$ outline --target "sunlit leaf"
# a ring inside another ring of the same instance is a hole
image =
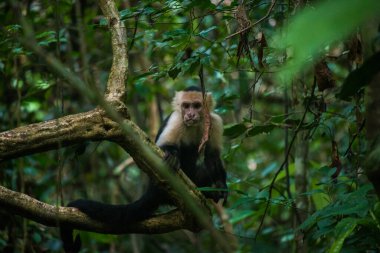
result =
[[[47,32],[43,32],[37,35],[36,34],[36,39],[40,39],[44,38],[55,37],[55,33],[56,35],[55,31],[45,31]]]
[[[19,31],[22,29],[22,26],[18,24],[14,24],[12,25],[6,26],[6,30],[10,32],[14,32]]]
[[[41,103],[38,101],[23,101],[22,106],[27,112],[34,112],[38,111],[41,107]]]
[[[52,83],[47,82],[49,81],[43,80],[38,80],[38,81],[35,85],[34,87],[37,89],[41,90],[45,90],[51,87],[52,85]]]

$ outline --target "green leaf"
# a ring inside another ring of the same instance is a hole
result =
[[[357,225],[357,220],[352,218],[345,218],[339,222],[336,228],[336,230],[337,234],[336,239],[333,244],[330,248],[328,252],[331,253],[339,253],[341,250],[344,242],[347,237],[350,236],[353,231]]]
[[[196,35],[203,37],[206,37],[208,33],[218,28],[216,27],[218,26],[213,26],[207,29],[203,30]]]
[[[173,79],[175,79],[181,71],[181,68],[176,66],[175,66],[171,68],[170,68],[168,72],[168,75]]]
[[[108,25],[108,20],[106,18],[102,17],[99,22],[99,26],[102,27],[107,27]]]
[[[37,35],[36,34],[36,39],[48,38],[55,37],[55,31],[45,31],[47,32],[43,32]]]
[[[380,12],[380,0],[335,0],[333,1],[325,1],[314,8],[307,8],[294,18],[290,23],[287,28],[281,29],[273,39],[277,44],[273,45],[278,48],[291,47],[293,53],[289,57],[291,58],[277,76],[281,80],[290,80],[300,71],[311,65],[313,57],[323,53],[323,49],[331,43],[343,38],[353,31],[365,21],[376,15]],[[289,31],[285,37],[282,36],[284,30]]]
[[[230,208],[233,209],[234,209],[240,206],[245,204],[254,202],[259,201],[263,201],[262,199],[258,199],[254,197],[249,197],[245,196],[243,197],[242,197],[236,200]]]
[[[195,7],[200,9],[202,10],[206,10],[211,11],[215,9],[216,7],[216,5],[212,4],[211,1],[207,0],[194,0],[190,1],[183,1],[183,4],[186,8],[188,10]]]
[[[245,210],[243,211],[242,211],[234,215],[233,218],[232,217],[230,221],[233,225],[234,224],[240,221],[253,215],[254,215],[255,212],[251,210]]]
[[[209,55],[202,57],[200,63],[203,65],[210,66],[211,64],[211,59],[210,55]]]
[[[363,197],[362,197],[358,199],[349,199],[350,201],[341,205],[335,205],[331,207],[325,215],[329,216],[348,215],[357,215],[361,217],[364,217],[368,212],[370,207],[367,199]]]
[[[121,21],[122,20],[125,20],[134,16],[135,14],[136,16],[136,12],[132,11],[132,10],[128,8],[126,9],[125,9],[119,12],[120,16]]]
[[[187,73],[191,73],[196,69],[198,69],[200,64],[200,60],[199,57],[191,57],[185,61],[181,64],[182,66],[182,74]]]
[[[369,58],[369,59],[365,61],[361,67],[351,72],[345,80],[343,84],[340,93],[336,96],[343,100],[347,100],[353,96],[362,88],[369,84],[374,76],[380,71],[380,51]]]
[[[34,242],[38,244],[40,244],[42,242],[42,238],[40,234],[35,232],[32,234],[33,243]]]
[[[16,47],[11,49],[13,50],[11,52],[16,55],[20,55],[25,53],[24,48],[20,47]]]
[[[325,193],[325,191],[321,189],[315,189],[307,192],[301,193],[300,192],[299,196],[312,196],[312,195],[321,193]]]
[[[54,84],[47,82],[49,81],[44,80],[40,79],[42,80],[38,80],[36,84],[32,87],[34,87],[39,90],[45,90],[51,87]]]
[[[229,190],[224,188],[220,188],[208,187],[200,187],[196,188],[196,189],[202,192],[220,192],[218,191],[228,192]]]
[[[10,25],[6,26],[6,30],[10,32],[16,32],[21,30],[22,28],[22,26],[18,24],[12,24],[14,25]]]
[[[144,8],[142,13],[145,15],[149,15],[154,13],[157,11],[155,9],[149,6],[148,6]]]
[[[268,125],[255,126],[248,130],[247,135],[249,137],[251,137],[259,134],[268,133],[272,131],[276,125],[270,124]]]
[[[177,39],[177,37],[189,36],[189,32],[187,30],[181,29],[174,29],[176,30],[169,31],[164,33],[163,36],[165,39],[162,41],[164,42],[172,40]]]
[[[236,138],[241,135],[245,133],[247,129],[246,125],[243,123],[238,123],[240,124],[235,124],[228,126],[224,128],[224,136],[226,136],[232,138]]]
[[[30,112],[35,112],[39,110],[41,106],[41,102],[39,101],[23,101],[22,104],[22,108],[26,110],[27,112],[32,113]]]
[[[354,192],[348,193],[338,199],[338,201],[331,204],[317,211],[310,216],[300,225],[298,229],[303,230],[308,230],[318,222],[320,222],[324,219],[328,219],[331,217],[338,217],[346,215],[355,215],[361,217],[365,217],[368,213],[370,207],[368,199],[365,196],[373,187],[369,184],[364,185]]]
[[[174,61],[176,62],[180,62],[184,56],[185,55],[185,51],[181,51],[179,52],[178,52],[176,56]]]

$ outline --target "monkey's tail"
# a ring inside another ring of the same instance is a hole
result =
[[[86,214],[93,219],[113,226],[117,226],[121,227],[126,226],[131,223],[140,221],[145,219],[152,215],[162,201],[162,196],[156,195],[159,191],[154,191],[153,187],[145,193],[139,200],[127,205],[115,205],[107,204],[95,201],[81,199],[69,203],[67,207],[73,207],[77,208],[82,212]],[[79,234],[73,239],[73,227],[63,224],[60,231],[64,249],[66,253],[78,253],[81,247],[81,242]]]
[[[62,225],[60,229],[60,234],[63,245],[64,251],[67,253],[77,253],[80,251],[81,245],[81,240],[79,235],[75,235],[77,236],[74,238],[73,237],[73,229],[74,228],[63,225]]]

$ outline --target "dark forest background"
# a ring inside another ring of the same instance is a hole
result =
[[[308,1],[304,0],[197,1],[115,1],[127,30],[129,60],[126,103],[133,121],[154,139],[160,125],[171,109],[170,101],[175,91],[204,82],[206,89],[212,92],[217,103],[215,111],[222,116],[225,125],[223,158],[228,174],[229,198],[224,209],[237,244],[237,252],[380,252],[380,222],[378,148],[376,144],[379,128],[377,113],[380,109],[371,103],[380,99],[371,87],[380,84],[380,42],[379,23],[380,3],[375,0]],[[25,38],[31,34],[40,46],[76,74],[93,90],[104,93],[112,62],[111,39],[107,23],[95,0],[26,0],[19,1],[16,14],[13,1],[1,1],[0,7],[0,131],[89,110],[98,105],[72,87],[29,47]],[[148,179],[123,149],[109,141],[86,143],[6,161],[0,163],[0,184],[12,190],[25,193],[43,202],[60,205],[74,199],[85,198],[111,203],[127,203],[137,199],[143,193]],[[196,234],[183,230],[160,235],[134,234],[117,236],[80,231],[84,252],[214,252],[215,242],[206,231]],[[14,215],[0,208],[0,252],[62,252],[58,230]],[[216,212],[213,220],[216,227],[221,229],[222,221]]]

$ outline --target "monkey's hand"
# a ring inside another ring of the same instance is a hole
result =
[[[216,191],[211,192],[210,197],[215,203],[219,203],[217,202],[222,199],[224,200],[223,203],[225,204],[227,201],[228,193],[228,189],[225,181],[218,181],[213,184],[213,187],[219,189]]]
[[[174,146],[168,146],[170,145],[162,147],[160,148],[165,152],[164,156],[164,160],[170,168],[171,168],[175,171],[178,171],[180,168],[180,164],[179,159],[178,157],[179,153],[178,149]]]
[[[170,168],[171,168],[176,171],[178,171],[180,168],[180,164],[177,156],[172,154],[168,152],[166,152],[165,151],[164,160]]]

